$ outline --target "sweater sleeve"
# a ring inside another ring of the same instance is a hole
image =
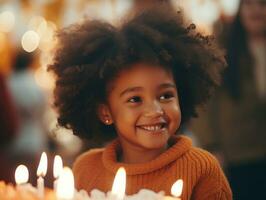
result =
[[[206,190],[205,193],[203,193],[197,197],[196,197],[192,199],[199,200],[211,200],[209,199],[214,200],[232,200],[232,196],[231,189],[225,185],[224,185],[220,187],[218,187],[215,189],[211,191]]]
[[[204,200],[206,199],[207,200],[232,200],[232,196],[228,195],[229,194],[225,191],[221,190],[222,191],[218,191],[215,193],[204,197]],[[198,198],[201,199],[203,198]]]
[[[228,182],[217,160],[212,155],[208,153],[203,153],[205,154],[204,159],[205,157],[206,168],[204,169],[204,173],[202,173],[202,175],[195,187],[194,190],[191,200],[232,200],[232,193]]]

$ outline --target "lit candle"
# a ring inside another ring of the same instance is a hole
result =
[[[71,169],[67,167],[64,167],[61,171],[58,179],[56,191],[56,196],[58,200],[71,200],[73,199],[75,190],[74,185],[74,177]]]
[[[124,199],[125,195],[126,183],[126,172],[124,168],[122,167],[120,167],[117,172],[115,176],[112,188],[110,200],[111,199],[121,200]]]
[[[171,193],[173,197],[169,196],[167,196],[163,199],[166,200],[181,200],[181,198],[178,198],[181,196],[183,187],[183,181],[182,179],[178,179],[172,186],[171,189]]]
[[[53,175],[55,179],[54,182],[54,190],[56,191],[58,179],[59,175],[61,172],[63,168],[63,164],[62,159],[59,155],[56,155],[54,159],[53,168]]]
[[[36,194],[36,190],[29,182],[28,184],[29,176],[29,172],[26,166],[22,165],[20,165],[16,168],[15,175],[15,180],[17,187],[18,192],[17,194],[23,199],[32,199]]]
[[[38,175],[37,184],[37,189],[38,195],[42,200],[44,197],[44,176],[46,175],[47,171],[47,156],[45,152],[43,152],[41,156],[40,162],[37,170],[37,177]]]
[[[15,181],[17,185],[22,185],[27,183],[29,178],[29,172],[26,166],[24,165],[20,165],[16,168],[15,173]]]

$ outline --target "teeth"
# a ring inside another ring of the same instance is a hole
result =
[[[141,128],[149,131],[157,131],[161,129],[162,127],[162,125],[154,125],[150,126],[141,126]]]

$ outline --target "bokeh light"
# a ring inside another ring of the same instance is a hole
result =
[[[225,15],[233,16],[236,13],[239,6],[240,0],[223,0],[220,2],[222,7],[223,7],[223,11]]]
[[[21,43],[24,50],[28,52],[32,52],[34,51],[38,48],[40,39],[39,35],[34,31],[30,30],[30,31],[25,32],[23,36],[22,37]]]
[[[56,30],[57,29],[55,24],[53,22],[49,21],[47,21],[45,26],[46,27],[42,29],[40,33],[39,31],[38,33],[40,37],[40,44],[39,48],[43,51],[49,51],[54,48],[55,43],[55,39],[54,34]],[[39,30],[40,32],[40,29]]]
[[[34,76],[35,80],[38,85],[43,89],[49,91],[53,89],[54,87],[54,78],[51,73],[47,73],[47,71],[45,67],[40,67],[35,71]]]
[[[5,46],[5,43],[6,37],[4,33],[0,32],[0,53],[1,53]]]
[[[30,30],[34,30],[34,31],[38,32],[38,30],[43,28],[43,26],[46,26],[46,20],[41,16],[35,16],[33,17],[29,20],[28,27]]]
[[[15,24],[15,18],[14,14],[10,11],[5,11],[1,13],[0,14],[0,31],[3,32],[10,32],[13,28]]]
[[[219,10],[218,6],[216,2],[212,0],[208,0],[202,1],[198,0],[196,1],[190,1],[190,9],[191,17],[193,22],[198,25],[200,31],[205,33],[210,34],[212,31],[212,24],[219,19]]]

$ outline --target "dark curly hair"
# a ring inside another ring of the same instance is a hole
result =
[[[205,36],[196,32],[194,24],[186,25],[181,11],[175,12],[170,11],[161,7],[155,7],[144,11],[126,22],[122,26],[116,27],[104,22],[96,20],[85,20],[81,23],[72,25],[62,30],[58,34],[58,44],[53,63],[49,67],[57,76],[55,92],[55,106],[58,110],[59,114],[58,121],[59,125],[73,130],[74,133],[85,138],[99,139],[99,138],[108,140],[111,132],[114,133],[114,127],[110,126],[106,126],[99,121],[97,114],[97,105],[104,102],[108,94],[107,85],[121,70],[131,66],[136,63],[144,63],[159,66],[172,72],[177,85],[182,116],[181,125],[188,121],[191,117],[196,117],[196,107],[205,103],[220,82],[220,73],[226,64],[223,53],[218,49],[214,39],[210,36]]]

